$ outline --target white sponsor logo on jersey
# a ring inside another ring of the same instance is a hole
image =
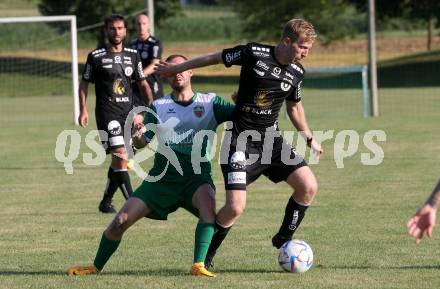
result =
[[[154,46],[153,49],[153,56],[154,58],[158,58],[159,46]]]
[[[295,64],[291,64],[292,67],[296,70],[302,74],[304,73],[303,69],[302,69],[298,66]]]
[[[283,91],[287,91],[291,88],[291,84],[287,83],[283,81],[282,83],[281,81],[281,88]]]
[[[118,64],[122,63],[121,58],[118,54],[116,57],[115,55],[114,61],[115,59],[115,63],[120,63]]]
[[[252,45],[252,50],[255,51],[270,52],[270,49],[265,47],[253,46]]]
[[[256,73],[260,76],[264,76],[265,74],[265,72],[257,69],[255,68],[252,69],[256,72],[254,73]]]
[[[115,97],[115,101],[119,103],[120,102],[129,102],[129,97]]]
[[[90,64],[86,64],[86,68],[84,74],[84,79],[89,80],[91,77],[91,72],[92,68]]]
[[[140,77],[141,78],[145,78],[142,66],[142,63],[140,62],[138,62],[137,69],[138,69],[138,73]]]
[[[113,59],[107,58],[103,58],[102,61],[103,64],[112,63],[113,63]]]
[[[102,67],[107,69],[111,69],[112,68],[112,64],[106,64],[108,65],[103,65]]]
[[[270,74],[276,77],[277,78],[281,77],[280,76],[281,70],[282,69],[278,67],[274,67],[273,70],[274,71]]]
[[[129,67],[126,67],[124,71],[126,76],[129,77],[132,75],[133,71],[132,67],[128,66]]]
[[[240,59],[241,55],[241,51],[236,51],[238,52],[228,53],[226,54],[225,58],[227,63],[230,63],[236,61],[238,59]]]
[[[269,57],[270,55],[270,49],[265,47],[252,46],[252,50],[253,54],[258,56],[265,57]]]
[[[97,58],[98,58],[106,54],[106,52],[100,52],[102,53],[95,54],[94,57]]]
[[[231,172],[229,173],[228,174],[228,184],[246,184],[246,172]]]
[[[257,66],[267,71],[269,70],[269,66],[267,64],[260,60],[258,60],[256,64],[256,66]]]
[[[283,82],[287,82],[293,85],[293,83],[292,79],[291,79],[284,77],[283,80]]]
[[[290,78],[292,79],[295,77],[293,75],[286,71],[285,73],[285,77],[286,76]]]

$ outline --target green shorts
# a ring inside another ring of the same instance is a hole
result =
[[[167,220],[168,214],[169,214],[175,211],[180,207],[185,209],[197,217],[199,216],[199,210],[192,205],[192,198],[196,190],[203,184],[209,184],[215,192],[215,186],[211,176],[201,174],[183,178],[182,177],[171,180],[162,180],[155,182],[143,182],[135,191],[132,196],[141,199],[152,211],[147,217],[152,219],[161,220]]]

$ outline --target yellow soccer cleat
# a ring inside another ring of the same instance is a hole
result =
[[[89,265],[91,266],[74,266],[70,267],[67,271],[67,275],[69,276],[84,275],[98,274],[99,272],[99,270],[93,265]]]
[[[209,271],[204,267],[204,262],[198,262],[200,263],[195,263],[192,265],[191,274],[195,276],[203,276],[212,277],[216,277],[216,275]]]

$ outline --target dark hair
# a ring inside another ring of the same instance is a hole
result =
[[[183,55],[179,54],[173,54],[169,56],[168,56],[165,61],[165,62],[169,62],[176,58],[180,58],[179,57],[184,59],[185,61],[189,59]]]
[[[120,14],[113,14],[108,16],[107,16],[104,21],[104,27],[107,28],[109,24],[110,24],[116,21],[121,21],[123,22],[125,27],[126,27],[126,22],[124,16]]]

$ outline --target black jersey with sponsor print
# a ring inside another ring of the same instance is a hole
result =
[[[138,85],[133,82],[145,79],[142,68],[142,64],[139,56],[136,50],[128,48],[123,48],[122,52],[113,52],[109,51],[105,48],[96,49],[89,53],[83,74],[82,79],[88,82],[95,83],[96,104],[95,111],[96,114],[111,114],[117,116],[121,116],[125,118],[128,113],[133,107],[132,85]]]
[[[143,40],[136,39],[132,40],[129,45],[132,49],[136,49],[139,53],[142,63],[143,68],[144,68],[151,64],[154,59],[161,59],[163,49],[160,40],[153,36],[149,36],[146,40],[142,41]],[[162,84],[160,78],[157,74],[153,73],[153,74],[147,76],[147,80],[152,90],[155,99],[162,96],[163,93],[162,88]]]
[[[223,50],[222,57],[225,66],[240,65],[241,68],[236,110],[234,114],[234,125],[236,130],[241,131],[251,129],[258,130],[264,132],[267,127],[274,126],[277,120],[280,109],[285,99],[297,102],[301,100],[300,91],[300,86],[305,73],[304,69],[300,63],[285,65],[280,64],[276,59],[274,55],[274,46],[267,45],[256,43],[249,43],[246,45],[241,45],[231,48]]]

